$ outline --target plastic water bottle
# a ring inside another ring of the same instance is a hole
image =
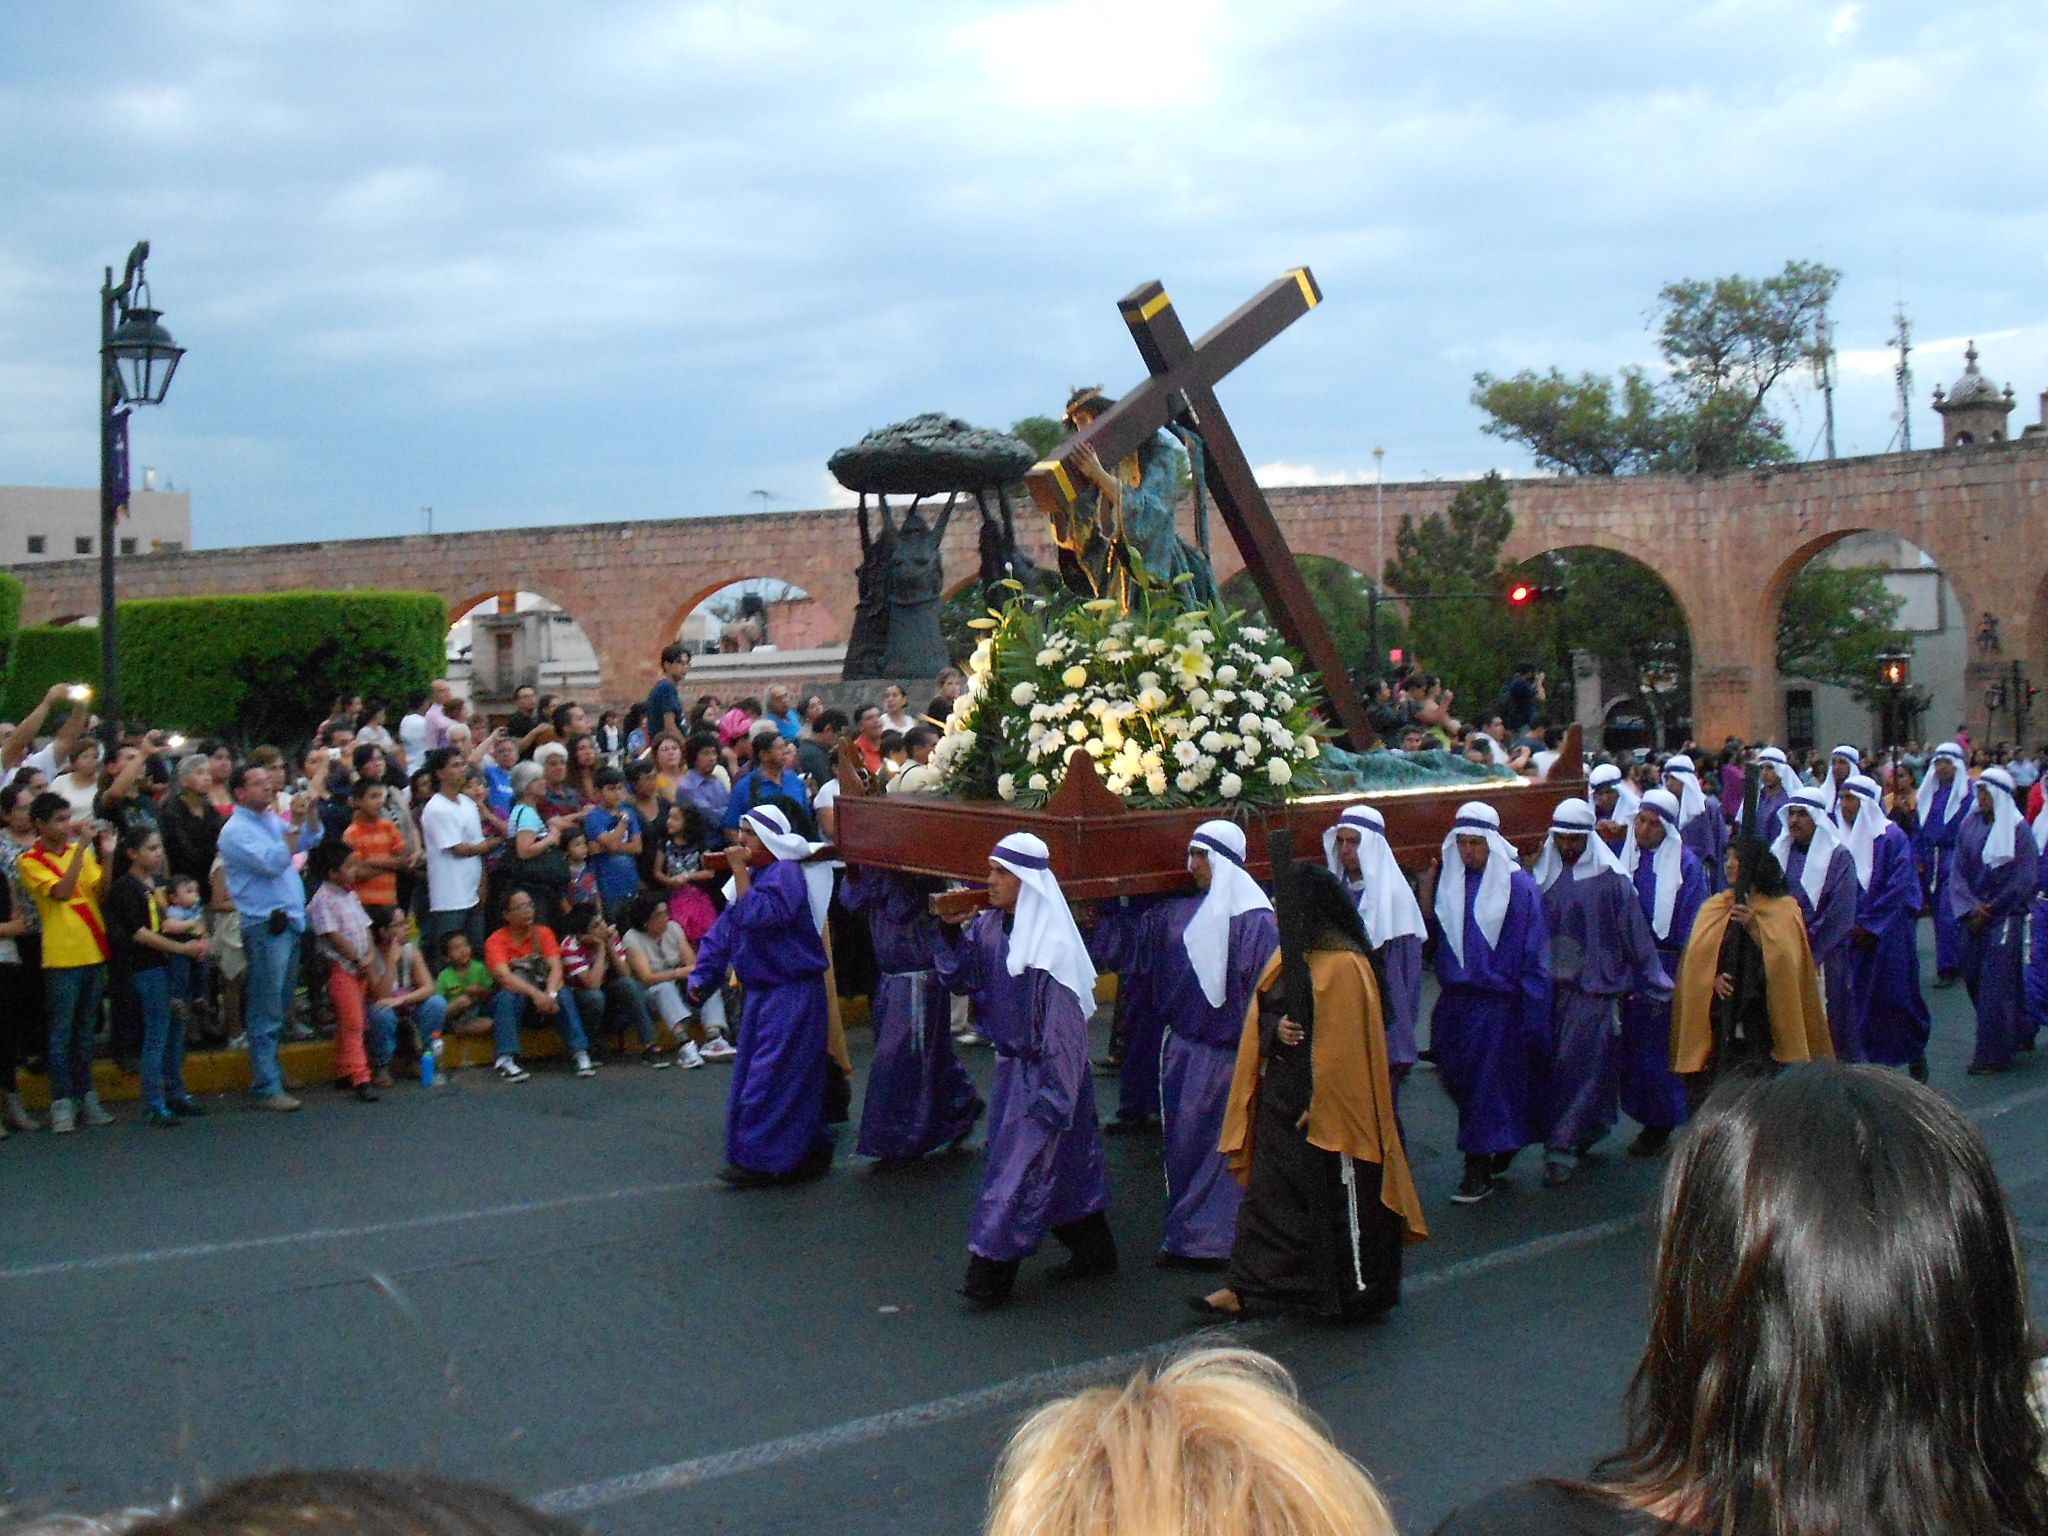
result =
[[[420,1081],[423,1088],[432,1088],[436,1085],[441,1036],[437,1033],[422,1052],[420,1059]]]

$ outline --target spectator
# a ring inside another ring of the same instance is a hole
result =
[[[616,766],[624,746],[624,734],[620,725],[620,717],[618,711],[607,708],[601,711],[592,734],[601,764]]]
[[[514,798],[512,783],[513,771],[520,763],[519,744],[508,728],[493,733],[488,760],[481,766],[487,788],[487,805],[501,818],[507,819],[511,816]]]
[[[882,737],[883,779],[885,784],[891,784],[910,762],[906,735],[893,730],[885,730]]]
[[[429,752],[426,762],[438,788],[421,816],[428,871],[429,915],[423,938],[429,949],[438,947],[447,934],[458,930],[469,934],[473,948],[484,938],[481,899],[484,857],[502,844],[502,838],[486,838],[476,805],[462,792],[470,770],[453,749],[442,747]]]
[[[397,887],[398,873],[411,868],[411,857],[402,831],[383,814],[386,791],[382,783],[363,778],[356,780],[350,790],[351,820],[342,830],[341,842],[356,854],[355,897],[375,915],[399,907]]]
[[[585,816],[583,826],[591,845],[596,874],[596,885],[605,920],[615,925],[624,921],[626,908],[640,890],[640,856],[643,846],[643,824],[636,810],[626,803],[626,776],[616,768],[604,768],[595,775],[596,803]]]
[[[754,723],[761,711],[760,701],[750,697],[739,701],[718,720],[717,733],[722,745],[729,749],[752,734]]]
[[[843,710],[829,709],[822,711],[811,723],[806,735],[799,739],[796,746],[798,768],[814,790],[834,776],[837,754],[849,727],[849,722]]]
[[[860,764],[870,779],[879,783],[883,772],[882,740],[886,730],[880,707],[872,704],[863,704],[856,709],[854,723],[856,733],[852,744],[859,758]]]
[[[931,765],[931,759],[939,733],[929,725],[919,723],[904,735],[903,744],[907,762],[887,786],[890,794],[917,794],[936,790],[942,781],[939,771]]]
[[[167,799],[159,819],[170,874],[195,879],[204,887],[214,859],[220,832],[227,818],[211,800],[213,765],[211,758],[195,751],[177,761],[177,791]]]
[[[30,936],[30,918],[35,905],[18,884],[17,871],[21,849],[13,843],[17,832],[31,832],[26,809],[30,799],[25,785],[9,785],[0,790],[0,811],[7,819],[6,879],[0,879],[0,1096],[4,1096],[4,1114],[0,1114],[0,1140],[10,1131],[33,1132],[42,1128],[40,1122],[27,1110],[20,1097],[16,1070],[31,1051],[31,1026],[43,1017],[35,992],[40,983],[39,970],[28,965],[24,946]]]
[[[367,1471],[277,1471],[235,1483],[188,1506],[174,1506],[159,1517],[137,1526],[123,1519],[106,1522],[72,1521],[64,1529],[127,1530],[133,1536],[357,1536],[420,1536],[425,1531],[450,1536],[578,1536],[576,1526],[542,1513],[498,1489],[426,1473],[391,1474]]]
[[[883,700],[884,722],[885,729],[906,734],[917,722],[916,717],[909,713],[907,692],[901,685],[892,683],[885,687]]]
[[[723,705],[718,696],[709,693],[700,695],[690,710],[685,732],[686,736],[702,733],[708,733],[716,736],[719,722],[723,712]]]
[[[541,808],[550,816],[574,815],[580,817],[585,807],[583,798],[569,781],[569,754],[566,746],[558,742],[548,742],[536,749],[533,759],[543,770]]]
[[[205,1114],[186,1091],[182,1071],[185,1050],[184,1019],[171,1009],[169,958],[204,959],[208,949],[204,937],[175,937],[163,931],[163,914],[152,882],[165,862],[161,836],[152,828],[139,824],[123,834],[112,864],[116,872],[105,901],[106,928],[111,947],[111,984],[130,990],[142,1024],[140,1072],[145,1125],[174,1129],[182,1119]]]
[[[662,833],[648,883],[666,896],[666,907],[692,947],[701,941],[716,921],[717,911],[711,893],[725,878],[722,862],[715,858],[716,851],[724,846],[723,832],[695,805],[684,799],[666,807]]]
[[[815,694],[807,697],[801,710],[807,730],[813,729],[819,717],[827,707],[823,697]]]
[[[102,909],[110,879],[114,832],[101,827],[95,836],[83,828],[74,839],[72,807],[61,793],[47,789],[32,800],[29,812],[38,842],[20,858],[20,878],[37,904],[43,935],[41,960],[49,1034],[48,1058],[52,1092],[51,1129],[59,1134],[72,1132],[79,1123],[99,1127],[113,1122],[100,1106],[91,1073],[93,1049],[110,956]]]
[[[577,796],[582,810],[598,804],[596,776],[601,767],[597,738],[587,733],[570,737],[567,743],[568,766],[565,780]]]
[[[66,761],[67,772],[52,776],[49,789],[63,798],[71,809],[73,820],[81,827],[93,819],[99,788],[100,745],[90,737],[82,737],[72,743]]]
[[[450,1000],[443,996],[417,945],[408,940],[405,913],[394,908],[372,918],[369,994],[373,1001],[369,1016],[368,1044],[375,1087],[392,1087],[390,1065],[396,1054],[399,1022],[410,1019],[421,1058],[431,1055],[440,1060],[443,1033],[450,1011]],[[467,951],[467,936],[454,936],[450,943],[460,942]]]
[[[1142,1371],[1124,1387],[1096,1387],[1041,1408],[1014,1433],[1002,1457],[993,1492],[987,1536],[1103,1536],[1110,1532],[1165,1536],[1395,1536],[1392,1515],[1367,1474],[1328,1440],[1300,1405],[1291,1377],[1274,1360],[1242,1349],[1206,1349],[1185,1354],[1155,1375]]]
[[[307,905],[307,921],[316,938],[316,951],[328,964],[327,991],[334,1010],[335,1036],[334,1068],[337,1088],[351,1090],[362,1103],[378,1101],[367,1052],[368,1004],[372,947],[370,918],[354,889],[360,871],[356,857],[344,842],[325,840],[308,856],[306,874],[315,887]]]
[[[417,822],[405,797],[399,793],[400,781],[392,761],[384,752],[370,744],[358,744],[351,755],[356,779],[383,784],[387,791],[383,799],[381,814],[396,825],[404,836],[407,853],[417,866],[422,848]]]
[[[776,727],[785,740],[794,743],[802,733],[804,722],[794,708],[788,687],[776,683],[766,690],[763,719]]]
[[[698,735],[690,738],[688,745],[688,768],[672,783],[665,782],[665,769],[657,781],[658,792],[671,801],[687,800],[721,826],[731,797],[730,779],[720,761],[719,744],[714,736]],[[663,763],[666,753],[658,748],[656,756],[657,768]]]
[[[943,731],[956,701],[964,690],[964,678],[956,668],[948,667],[941,670],[936,681],[937,691],[924,714],[926,722]]]
[[[1728,1081],[1702,1107],[1665,1176],[1649,1341],[1629,1394],[1627,1443],[1584,1483],[1533,1481],[1510,1486],[1450,1517],[1438,1534],[1665,1530],[1917,1536],[1927,1532],[2016,1532],[2048,1529],[2043,1427],[2028,1401],[2032,1360],[2025,1272],[2005,1198],[1981,1136],[1948,1100],[1882,1068],[1819,1063]]]
[[[789,765],[795,750],[775,727],[765,727],[753,736],[754,767],[736,781],[725,811],[724,825],[728,831],[736,830],[744,812],[764,803],[776,804],[799,831],[814,825],[810,795],[802,777]]]
[[[537,692],[532,685],[521,685],[514,691],[512,712],[504,725],[504,734],[513,742],[515,757],[522,756],[531,749],[526,740],[539,731],[545,721],[539,709]]]
[[[564,1005],[561,996],[563,979],[559,945],[550,927],[538,922],[531,894],[515,889],[505,901],[504,925],[492,934],[484,948],[485,964],[497,990],[492,999],[495,1073],[508,1082],[525,1082],[531,1075],[517,1060],[522,1023],[531,1018],[559,1028],[573,1053],[578,1076],[593,1076],[586,1038],[574,1004]]]
[[[401,747],[387,725],[387,707],[382,700],[372,700],[365,705],[355,720],[355,740],[358,746],[366,743],[375,747],[383,754],[396,757]]]
[[[587,833],[579,817],[575,824],[565,829],[562,844],[566,865],[566,873],[557,908],[546,916],[551,926],[564,913],[578,905],[597,902],[596,871],[590,860],[590,847]]]
[[[157,828],[158,806],[146,795],[147,767],[151,759],[142,745],[124,742],[117,747],[112,761],[99,775],[100,789],[93,802],[92,815],[114,826],[118,835],[133,827]],[[149,754],[155,751],[157,732],[146,738]]]
[[[690,1013],[684,994],[696,954],[660,896],[643,894],[632,907],[624,943],[626,961],[649,1004],[677,1041],[676,1061],[685,1069],[698,1069],[708,1060],[731,1061],[737,1053],[720,1032],[707,1034],[701,1023],[692,1031]]]
[[[429,686],[429,703],[423,714],[426,730],[425,753],[448,745],[448,726],[450,722],[449,706],[455,702],[455,695],[451,684],[445,679],[434,679]],[[418,761],[425,762],[424,751]]]
[[[662,1070],[675,1065],[675,1057],[660,1050],[644,992],[632,976],[618,929],[606,920],[598,903],[582,903],[571,910],[564,920],[560,952],[566,994],[572,997],[587,1036],[594,1037],[611,1020],[621,1036],[630,1027],[640,1043],[643,1063]]]
[[[686,733],[680,688],[689,671],[690,655],[687,645],[678,639],[664,647],[659,656],[660,675],[649,692],[647,703],[647,731],[650,741],[667,735],[681,741]]]
[[[188,1043],[191,1036],[190,1023],[207,1010],[210,991],[208,970],[203,957],[196,960],[186,955],[172,955],[166,965],[171,1013],[185,1027]],[[189,877],[173,875],[162,886],[163,932],[170,937],[187,940],[208,934],[207,910],[200,896],[201,883]]]
[[[1500,712],[1507,726],[1516,732],[1526,729],[1547,699],[1545,676],[1532,661],[1523,660],[1516,663],[1511,676],[1503,690]]]
[[[635,703],[627,711],[624,721],[624,731],[623,756],[628,762],[642,758],[648,750],[649,736],[646,726],[647,717],[646,706],[641,703]]]
[[[450,934],[445,942],[444,964],[436,979],[436,991],[448,1005],[444,1027],[464,1037],[487,1035],[493,1032],[494,997],[497,988],[483,959],[474,954],[466,934]]]
[[[51,686],[41,701],[0,741],[0,767],[10,773],[21,767],[37,769],[48,780],[54,780],[63,766],[69,764],[72,748],[89,727],[91,717],[82,700],[71,699],[73,685],[60,683]],[[43,749],[30,751],[51,710],[60,704],[66,705],[66,713],[50,742]]]

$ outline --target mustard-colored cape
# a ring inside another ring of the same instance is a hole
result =
[[[1381,1166],[1381,1203],[1403,1219],[1407,1241],[1426,1239],[1428,1231],[1396,1121],[1381,1004],[1375,977],[1365,957],[1349,951],[1312,951],[1308,958],[1315,998],[1312,1058],[1313,1087],[1306,1134],[1310,1145]],[[1239,1181],[1249,1185],[1263,1073],[1258,996],[1277,984],[1281,960],[1276,953],[1261,976],[1242,1031],[1219,1147]],[[1364,1027],[1347,1027],[1355,1019]]]
[[[1833,1058],[1834,1052],[1826,1019],[1819,976],[1811,956],[1802,909],[1795,898],[1751,896],[1757,920],[1753,932],[1762,949],[1766,971],[1766,1002],[1772,1030],[1774,1060],[1786,1064]],[[1672,1069],[1681,1075],[1705,1071],[1713,1056],[1712,987],[1735,893],[1724,891],[1708,899],[1700,909],[1681,965],[1673,999],[1671,1029]]]

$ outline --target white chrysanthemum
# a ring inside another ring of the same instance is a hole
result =
[[[1062,653],[1057,647],[1049,646],[1037,653],[1036,664],[1042,668],[1050,668],[1058,665],[1062,658]]]
[[[1175,760],[1184,767],[1190,766],[1199,760],[1201,753],[1198,747],[1192,742],[1184,740],[1176,744],[1174,751]]]
[[[999,798],[1005,801],[1011,801],[1016,798],[1017,790],[1015,776],[1009,772],[999,775],[997,782],[997,791]]]
[[[1081,744],[1084,751],[1091,757],[1098,761],[1107,754],[1109,750],[1107,746],[1100,738],[1091,737],[1084,740]]]
[[[1199,628],[1190,632],[1187,638],[1187,644],[1199,648],[1206,647],[1214,643],[1215,637],[1213,633],[1206,628]]]
[[[1273,722],[1268,728],[1268,737],[1272,751],[1285,753],[1292,750],[1296,744],[1296,739],[1281,722]]]
[[[1235,703],[1238,697],[1232,690],[1218,690],[1211,701],[1220,711],[1225,707]]]
[[[969,660],[969,671],[972,676],[985,676],[991,671],[993,662],[993,639],[985,636],[976,646]]]
[[[1085,720],[1075,720],[1068,728],[1068,733],[1072,740],[1078,743],[1086,741],[1089,734],[1089,723]]]
[[[1165,655],[1170,648],[1169,642],[1164,637],[1147,636],[1139,644],[1139,648],[1148,656],[1157,657]]]
[[[1169,783],[1167,775],[1161,770],[1146,774],[1145,786],[1148,793],[1156,797],[1164,795],[1167,791]]]
[[[1285,656],[1276,656],[1270,661],[1271,677],[1278,679],[1282,679],[1292,676],[1295,671]]]
[[[1191,793],[1200,787],[1203,777],[1192,769],[1185,769],[1175,776],[1174,785],[1183,793]]]
[[[1021,707],[1033,705],[1038,695],[1037,686],[1032,682],[1027,680],[1018,683],[1011,691],[1012,704]]]
[[[1242,793],[1243,782],[1240,776],[1233,772],[1228,772],[1223,775],[1218,784],[1219,792],[1224,799],[1235,799]]]
[[[1062,685],[1071,690],[1077,690],[1086,684],[1088,677],[1086,667],[1076,664],[1065,669],[1061,676]]]
[[[1239,729],[1245,733],[1253,733],[1262,730],[1264,723],[1257,714],[1247,711],[1239,717],[1238,722]]]
[[[1254,754],[1241,750],[1232,755],[1232,763],[1238,768],[1243,769],[1250,768],[1255,762]]]
[[[1121,636],[1127,636],[1132,633],[1134,626],[1131,620],[1124,618],[1116,621],[1110,625],[1109,631],[1112,635]]]
[[[1267,762],[1266,772],[1270,782],[1276,786],[1284,786],[1292,780],[1292,771],[1288,763],[1283,759],[1275,757]]]
[[[1028,788],[1034,792],[1045,792],[1049,787],[1049,781],[1045,773],[1033,773],[1027,781]]]
[[[1266,695],[1258,691],[1248,689],[1242,691],[1240,696],[1242,701],[1254,710],[1262,711],[1266,709],[1268,701]]]
[[[1224,736],[1217,731],[1211,730],[1204,733],[1200,739],[1200,744],[1203,751],[1210,754],[1214,754],[1223,750],[1226,744]]]
[[[1161,687],[1162,682],[1161,675],[1157,672],[1148,670],[1140,673],[1137,679],[1137,684],[1141,689]]]
[[[1242,750],[1249,761],[1255,761],[1264,749],[1257,735],[1248,735],[1243,739]]]
[[[1264,644],[1269,638],[1269,633],[1264,628],[1253,626],[1243,626],[1239,632],[1239,637],[1243,640],[1252,644]]]
[[[1141,689],[1136,700],[1139,709],[1147,713],[1154,713],[1165,708],[1169,701],[1167,694],[1155,685]]]
[[[1216,670],[1216,681],[1225,685],[1234,685],[1238,680],[1240,675],[1239,670],[1235,665],[1225,664]]]

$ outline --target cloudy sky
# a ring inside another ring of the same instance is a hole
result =
[[[824,505],[826,455],[875,425],[934,408],[993,425],[1056,408],[1072,383],[1126,387],[1139,368],[1113,300],[1158,276],[1197,332],[1289,266],[1310,264],[1328,300],[1223,387],[1241,438],[1270,481],[1369,476],[1380,444],[1389,481],[1526,466],[1468,404],[1472,372],[1655,361],[1645,319],[1663,282],[1819,259],[1841,268],[1842,451],[1881,452],[1895,432],[1886,341],[1900,299],[1917,329],[1915,441],[1937,431],[1926,396],[1957,373],[1966,336],[2030,421],[2048,376],[2048,227],[2038,129],[2048,118],[2048,11],[2039,5],[1612,0],[1094,0],[1090,3],[603,0],[113,0],[0,8],[0,483],[89,485],[96,474],[92,375],[99,270],[147,236],[157,303],[189,355],[167,405],[137,420],[137,459],[192,493],[200,544],[419,530],[426,505],[442,529]],[[1819,410],[1805,389],[1785,400],[1802,450],[1819,437]]]

